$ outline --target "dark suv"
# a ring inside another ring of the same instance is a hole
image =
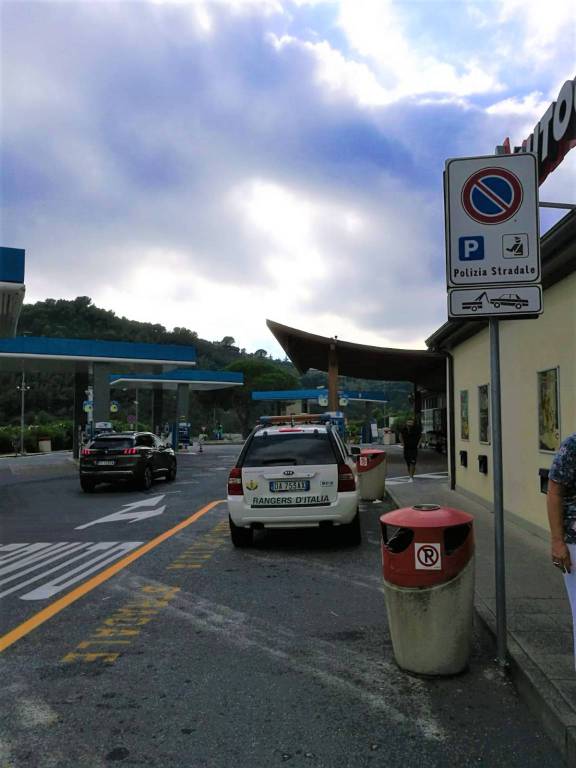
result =
[[[105,433],[98,436],[81,452],[80,463],[80,485],[85,492],[92,492],[97,484],[103,482],[136,481],[141,489],[148,490],[156,477],[163,477],[168,481],[172,481],[176,478],[177,462],[174,450],[163,442],[151,432],[127,432],[123,433]]]

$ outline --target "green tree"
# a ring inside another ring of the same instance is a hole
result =
[[[243,435],[247,436],[252,428],[257,417],[263,410],[262,404],[252,400],[252,391],[285,390],[299,388],[299,379],[287,370],[285,366],[270,360],[251,357],[237,360],[226,366],[225,370],[233,372],[241,372],[244,376],[244,386],[202,395],[203,404],[235,411],[241,427]]]

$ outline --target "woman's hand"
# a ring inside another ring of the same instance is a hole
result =
[[[555,566],[559,568],[564,572],[571,573],[571,561],[569,549],[564,541],[554,539],[552,540],[551,549],[552,561]]]

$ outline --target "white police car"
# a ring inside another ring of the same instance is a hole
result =
[[[359,501],[355,463],[329,418],[305,414],[288,417],[264,417],[248,438],[229,477],[227,498],[232,542],[237,547],[251,546],[254,530],[264,528],[272,529],[339,526],[342,538],[349,544],[356,545],[362,541],[358,508]]]

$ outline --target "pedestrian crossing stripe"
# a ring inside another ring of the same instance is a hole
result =
[[[0,545],[0,598],[15,594],[21,599],[30,601],[48,599],[90,576],[144,543],[140,541],[120,542],[116,541],[100,542],[64,542],[19,543]]]
[[[448,479],[448,472],[435,472],[429,473],[415,475],[416,480],[426,479],[429,480],[436,480],[440,481]],[[386,478],[386,486],[392,486],[405,484],[410,482],[410,478],[407,474],[406,476],[401,476],[390,478]]]

